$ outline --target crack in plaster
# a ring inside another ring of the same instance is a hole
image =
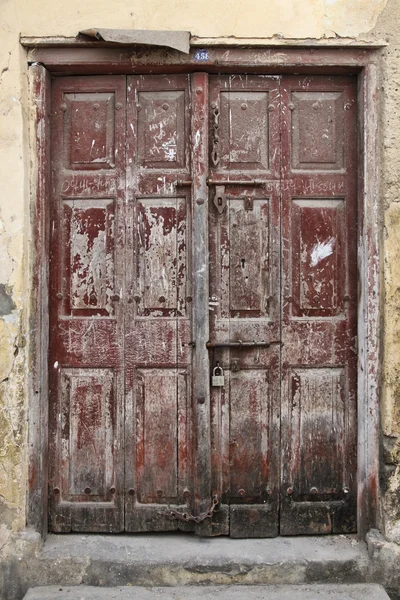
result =
[[[1,69],[0,74],[0,83],[1,83],[4,73],[8,72],[10,68],[11,57],[12,55],[12,51],[9,51],[8,54],[8,60],[6,66]]]

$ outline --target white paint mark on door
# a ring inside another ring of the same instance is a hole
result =
[[[316,266],[320,261],[329,256],[332,255],[335,242],[335,238],[332,237],[327,240],[323,242],[318,242],[313,248],[311,252],[311,261],[310,263],[312,267]]]

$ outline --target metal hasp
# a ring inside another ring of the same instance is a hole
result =
[[[211,107],[213,110],[213,126],[214,132],[213,145],[213,149],[211,155],[211,160],[215,168],[217,166],[220,160],[219,143],[219,134],[218,132],[220,111],[218,107],[215,103],[211,103]]]
[[[222,185],[243,186],[260,187],[265,185],[265,181],[260,180],[256,179],[242,180],[221,180],[223,179],[218,180],[209,178],[207,180],[207,185],[211,186],[212,185]]]
[[[249,348],[260,347],[268,348],[272,345],[279,345],[283,346],[283,343],[279,340],[267,342],[267,341],[262,342],[248,341],[239,341],[233,342],[207,342],[205,346],[209,349],[220,348],[241,348],[245,349]]]

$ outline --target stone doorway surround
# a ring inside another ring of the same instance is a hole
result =
[[[21,41],[27,49],[31,98],[30,138],[32,147],[31,198],[31,268],[32,294],[30,300],[31,324],[29,398],[29,478],[27,524],[45,538],[47,531],[47,448],[48,424],[47,420],[48,280],[48,204],[50,179],[49,168],[49,95],[52,77],[59,75],[74,75],[203,72],[213,73],[220,72],[229,73],[356,74],[358,79],[358,191],[358,275],[359,279],[358,312],[358,535],[363,540],[369,530],[379,526],[379,469],[382,290],[381,275],[382,222],[379,192],[380,169],[378,128],[379,110],[377,98],[379,67],[379,46],[341,47],[314,45],[269,47],[265,46],[248,48],[221,46],[193,46],[189,55],[174,51],[151,48],[117,47],[100,42],[87,42],[27,39]]]

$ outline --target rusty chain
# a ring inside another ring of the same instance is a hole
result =
[[[196,516],[188,512],[182,512],[172,509],[161,512],[159,514],[164,516],[170,520],[179,520],[185,522],[191,522],[200,523],[207,519],[212,517],[216,507],[219,503],[218,495],[214,495],[211,505],[208,511],[203,512]]]

